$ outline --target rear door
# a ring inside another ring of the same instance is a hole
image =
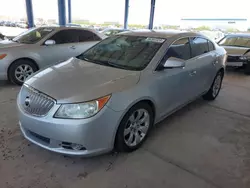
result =
[[[192,59],[192,65],[190,65],[194,68],[193,81],[195,83],[193,88],[194,96],[195,97],[201,94],[211,87],[211,85],[216,73],[216,69],[215,65],[217,62],[217,56],[214,45],[212,42],[204,38],[200,37],[191,37],[190,39],[191,43]]]
[[[41,66],[47,66],[66,60],[70,58],[71,57],[79,55],[76,49],[76,46],[79,41],[79,39],[77,35],[76,30],[70,29],[68,30],[63,30],[59,31],[47,40],[54,40],[56,44],[47,46],[43,44],[39,53],[40,54],[43,61],[43,65]]]
[[[76,51],[77,55],[79,55],[94,45],[100,41],[101,41],[101,38],[98,36],[93,32],[86,30],[79,29],[78,31],[77,29],[77,34],[79,38],[79,42],[80,43],[76,44]]]

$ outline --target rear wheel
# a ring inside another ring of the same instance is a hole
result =
[[[130,152],[135,150],[139,148],[143,143],[146,139],[152,126],[154,121],[154,117],[152,109],[147,103],[139,103],[131,108],[126,114],[122,120],[120,124],[117,132],[115,144],[115,148],[119,151],[126,152]]]
[[[218,95],[220,91],[222,83],[223,78],[223,74],[222,71],[219,71],[216,75],[214,79],[213,83],[208,92],[204,95],[203,94],[203,99],[208,100],[215,100],[215,99]]]
[[[22,85],[27,78],[39,69],[37,67],[32,61],[28,60],[24,60],[20,59],[11,64],[10,68],[9,69],[9,80],[13,83],[18,85]]]

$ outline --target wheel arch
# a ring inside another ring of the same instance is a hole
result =
[[[225,69],[224,68],[220,68],[218,72],[221,72],[222,73],[222,77],[224,77],[225,71]]]
[[[122,114],[118,122],[118,126],[116,126],[116,129],[114,133],[112,141],[112,145],[113,147],[115,146],[115,142],[118,129],[120,125],[120,124],[124,117],[131,108],[141,103],[147,103],[152,109],[154,118],[154,122],[155,122],[156,112],[156,106],[155,101],[148,97],[144,97],[146,98],[143,98],[136,100],[127,107]]]
[[[8,67],[7,72],[8,80],[9,78],[10,80],[9,75],[10,68],[13,64],[14,63],[17,61],[22,60],[26,60],[32,62],[37,68],[39,71],[39,67],[37,63],[34,59],[27,57],[24,57],[16,59],[10,63]]]

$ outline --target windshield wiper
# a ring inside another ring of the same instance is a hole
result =
[[[130,67],[122,65],[117,64],[107,61],[104,62],[107,63],[109,66],[122,69],[128,69],[126,68],[132,69]]]
[[[139,70],[139,68],[134,68],[129,66],[123,65],[118,64],[110,62],[111,61],[105,61],[99,60],[89,59],[85,57],[78,57],[80,56],[76,57],[82,60],[98,64],[106,66],[108,66],[121,69],[130,70]]]

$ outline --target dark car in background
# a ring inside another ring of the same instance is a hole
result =
[[[227,52],[227,64],[225,64],[229,67],[243,68],[246,74],[250,75],[250,34],[244,34],[231,34],[227,35],[218,42],[219,45],[223,47],[224,47]]]

